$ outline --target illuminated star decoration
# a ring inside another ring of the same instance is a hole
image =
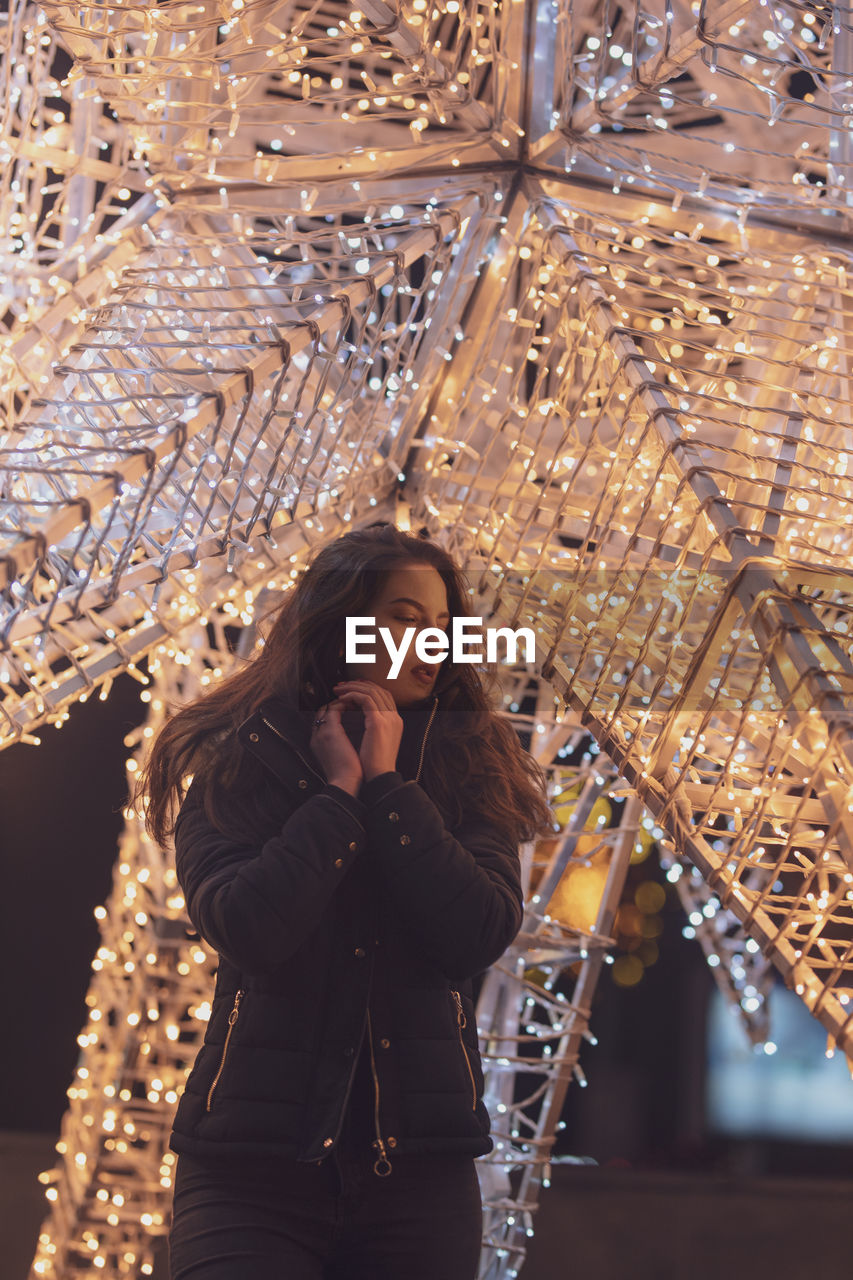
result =
[[[227,4],[11,5],[6,25],[0,165],[8,304],[0,348],[5,426],[0,465],[2,742],[24,738],[163,644],[179,652],[188,628],[221,607],[249,626],[260,594],[282,584],[309,549],[360,523],[401,512],[446,541],[477,584],[479,612],[537,625],[541,673],[590,730],[674,844],[847,1052],[853,928],[850,603],[850,129],[853,30],[848,6],[759,0],[481,4],[450,0],[344,7],[236,0]]]

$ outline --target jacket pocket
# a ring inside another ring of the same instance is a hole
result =
[[[244,995],[244,990],[240,989],[236,993],[233,1006],[229,1014],[227,1031],[218,1068],[207,1094],[206,1108],[207,1112],[211,1111],[214,1094],[224,1069],[234,1028],[239,1017],[240,1005]]]
[[[451,989],[450,993],[455,1005],[457,1034],[471,1082],[472,1094],[472,1110],[476,1110],[477,1100],[477,1093],[475,1080],[468,1051],[463,1039],[462,1032],[467,1023],[463,1009],[461,995],[458,990]]]

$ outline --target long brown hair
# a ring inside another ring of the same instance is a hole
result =
[[[224,812],[221,801],[229,790],[239,805],[240,783],[251,776],[254,763],[236,736],[237,727],[267,699],[277,695],[307,715],[332,698],[332,685],[339,675],[346,616],[368,616],[391,570],[416,563],[432,565],[444,580],[450,617],[467,616],[465,578],[449,554],[433,542],[382,522],[346,533],[320,550],[285,597],[258,655],[207,693],[177,712],[161,729],[138,780],[134,799],[143,801],[147,830],[162,845],[173,834],[176,811],[184,795],[184,780],[191,772],[202,787],[205,810],[212,824],[228,835],[236,815],[232,801]],[[522,747],[513,728],[491,709],[489,700],[500,684],[494,667],[485,666],[482,673],[471,663],[454,664],[450,653],[441,665],[432,692],[440,697],[424,760],[424,785],[446,820],[462,820],[461,793],[470,807],[509,833],[518,842],[554,832],[554,817],[548,803],[546,778],[540,766]]]

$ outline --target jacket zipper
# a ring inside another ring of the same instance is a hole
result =
[[[207,1097],[206,1110],[210,1112],[212,1104],[213,1095],[218,1083],[225,1065],[230,1039],[239,1014],[240,1003],[245,992],[241,989],[236,992],[234,1003],[229,1015],[227,1032],[218,1069],[210,1087]]]
[[[380,1154],[379,1158],[374,1162],[373,1171],[377,1176],[386,1177],[392,1172],[392,1166],[387,1156],[379,1125],[379,1107],[380,1093],[378,1075],[376,1070],[370,1013],[368,1005],[367,1016],[367,1024],[370,1053],[371,1068],[374,1084],[375,1097],[374,1108],[374,1117],[377,1139],[374,1145],[378,1147]]]
[[[314,768],[299,751],[287,737],[283,734],[265,717],[261,716],[262,723],[275,733],[281,740],[287,743],[307,768],[326,785],[327,779]]]
[[[362,1024],[362,1032],[357,1049],[354,1055],[352,1068],[349,1077],[337,1129],[333,1140],[337,1142],[342,1129],[347,1106],[351,1095],[352,1087],[363,1042],[364,1032],[364,1024]],[[323,1158],[322,1156],[316,1163],[321,1163]]]
[[[438,696],[434,694],[433,701],[433,705],[428,722],[425,729],[421,747],[418,766],[414,781],[418,782],[419,780],[423,763],[425,749],[427,738],[438,704]]]
[[[472,1110],[476,1110],[477,1098],[475,1081],[467,1049],[463,1041],[462,1030],[468,1023],[463,1011],[461,996],[457,990],[450,990],[456,1005],[457,1015],[457,1029],[459,1040],[465,1059],[472,1086]]]

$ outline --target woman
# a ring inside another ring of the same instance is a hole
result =
[[[149,831],[161,843],[174,833],[177,869],[190,920],[220,957],[210,1021],[176,1114],[170,1145],[178,1152],[170,1246],[172,1280],[267,1280],[474,1280],[481,1234],[481,1204],[474,1158],[491,1150],[471,981],[500,956],[521,926],[518,842],[553,830],[543,774],[506,722],[490,711],[476,667],[450,660],[426,667],[411,646],[395,679],[386,647],[378,644],[375,663],[344,664],[345,618],[372,616],[399,644],[407,628],[450,627],[453,617],[466,615],[464,578],[449,556],[433,542],[381,525],[348,533],[319,552],[286,599],[257,658],[165,724],[143,776]],[[194,774],[184,798],[181,780]]]

